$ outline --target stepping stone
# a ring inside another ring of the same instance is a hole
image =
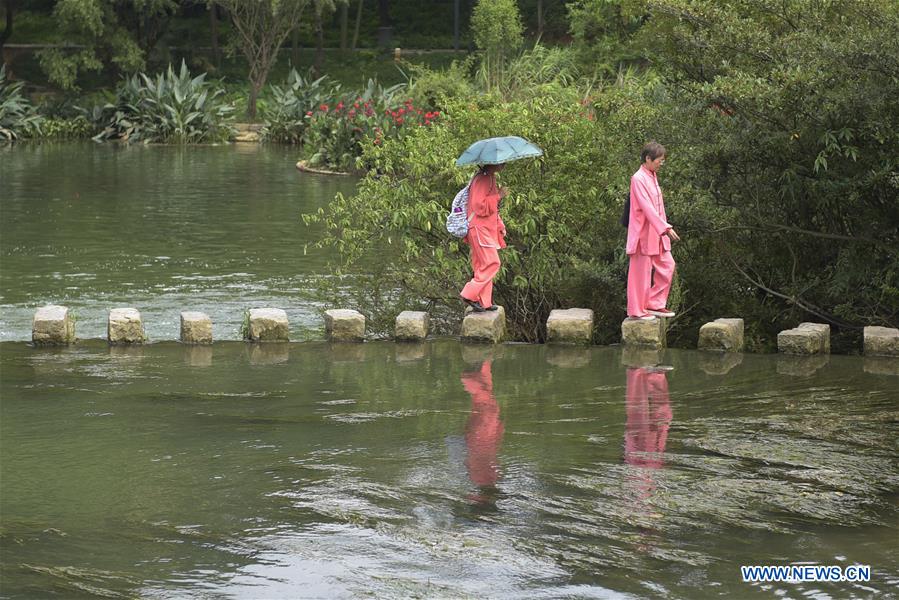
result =
[[[807,355],[812,354],[830,354],[830,326],[826,324],[808,323],[801,323],[797,328],[779,332],[777,339],[779,352],[787,354]]]
[[[245,340],[256,342],[289,342],[289,324],[286,312],[282,309],[272,308],[255,308],[248,311],[248,321],[245,333]]]
[[[866,326],[864,329],[864,354],[867,356],[894,356],[899,357],[899,329],[876,326]]]
[[[548,343],[590,344],[593,336],[594,314],[592,310],[579,308],[559,309],[552,310],[546,322]]]
[[[623,321],[621,326],[622,336],[622,342],[626,345],[647,346],[657,348],[664,348],[666,344],[667,319],[657,317],[650,320],[645,320],[628,318]]]
[[[712,322],[706,323],[700,328],[698,346],[699,350],[711,350],[729,352],[742,352],[744,345],[744,320],[739,318],[719,318]]]
[[[343,309],[333,309],[325,312],[325,323],[327,336],[330,341],[347,342],[360,342],[364,341],[366,320],[364,315],[355,310]]]
[[[108,319],[108,342],[111,344],[137,344],[145,342],[147,339],[144,330],[140,313],[136,308],[117,308],[110,311]]]
[[[467,307],[462,326],[462,341],[499,344],[506,334],[506,324],[504,307],[500,306],[494,311],[474,312],[471,307]]]
[[[429,316],[427,312],[411,311],[403,311],[396,317],[395,334],[396,341],[421,341],[427,338],[429,324]]]
[[[212,323],[210,317],[203,312],[193,311],[185,311],[180,313],[181,332],[180,336],[181,342],[191,344],[211,344],[213,340],[212,335]]]
[[[66,345],[75,342],[75,322],[67,306],[49,305],[38,309],[34,315],[32,327],[32,340],[35,345]]]

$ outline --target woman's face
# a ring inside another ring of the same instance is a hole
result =
[[[653,159],[647,156],[645,164],[648,169],[654,172],[658,171],[660,167],[664,164],[665,160],[665,155],[660,156],[660,157]]]

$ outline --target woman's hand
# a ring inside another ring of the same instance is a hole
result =
[[[680,238],[673,228],[669,228],[665,233],[672,241],[680,241]]]

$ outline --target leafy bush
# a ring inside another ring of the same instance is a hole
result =
[[[177,143],[221,142],[228,139],[234,131],[229,123],[235,106],[223,101],[224,89],[204,80],[205,73],[192,79],[184,61],[179,72],[177,76],[170,65],[167,72],[158,74],[155,79],[142,73],[126,79],[118,88],[115,102],[104,106],[100,118],[104,128],[96,139],[120,139],[126,141]]]
[[[514,133],[530,139],[546,151],[543,159],[512,164],[499,176],[510,191],[501,209],[509,234],[509,247],[501,252],[503,267],[495,282],[496,302],[505,305],[512,335],[519,340],[542,341],[549,310],[563,306],[586,306],[598,311],[601,341],[616,339],[617,324],[624,315],[624,233],[618,222],[622,192],[637,162],[631,138],[645,135],[645,128],[622,134],[635,120],[650,122],[656,115],[639,90],[610,91],[608,113],[595,120],[574,89],[554,88],[522,101],[498,102],[496,96],[450,101],[445,118],[430,128],[415,128],[404,137],[366,147],[364,158],[374,169],[361,183],[356,197],[339,196],[326,208],[304,217],[307,222],[323,222],[327,230],[321,244],[338,250],[342,259],[339,270],[354,272],[364,264],[366,284],[353,300],[370,316],[373,327],[388,328],[390,320],[401,309],[428,307],[438,315],[461,311],[457,294],[471,275],[467,248],[444,230],[444,221],[452,198],[472,174],[472,169],[455,168],[455,158],[475,139]]]
[[[296,144],[302,144],[309,121],[306,115],[324,104],[330,104],[340,87],[331,83],[326,76],[315,79],[302,77],[295,69],[291,69],[284,87],[272,85],[270,89],[272,97],[269,105],[264,112],[265,125],[262,131],[263,137],[272,141]]]
[[[871,0],[840,0],[823,4],[813,1],[745,3],[731,0],[711,4],[692,0],[661,0],[652,4],[653,18],[643,29],[644,41],[676,96],[658,99],[667,106],[656,123],[657,135],[671,141],[672,159],[683,166],[669,184],[691,192],[695,203],[710,207],[727,219],[705,222],[706,211],[684,215],[709,251],[692,264],[684,261],[683,279],[692,278],[694,295],[706,306],[735,307],[764,316],[771,331],[804,320],[829,322],[845,332],[858,331],[864,324],[899,326],[899,101],[895,92],[899,66],[899,5]],[[701,266],[708,276],[687,272]],[[729,274],[720,280],[711,273]]]
[[[370,80],[368,87],[362,95],[355,98],[347,96],[332,107],[324,105],[317,111],[309,115],[309,133],[307,143],[312,152],[309,163],[341,170],[366,169],[371,166],[362,158],[366,139],[375,145],[381,145],[385,139],[399,139],[415,127],[427,126],[440,117],[440,111],[428,112],[416,107],[412,98],[404,102],[394,99],[395,94],[404,88],[402,84],[384,90]]]
[[[469,60],[463,62],[453,61],[446,70],[432,70],[423,65],[405,64],[410,71],[409,82],[409,95],[416,104],[430,111],[439,111],[445,108],[447,101],[458,98],[469,99],[473,97],[476,92],[470,80],[471,65]]]
[[[516,0],[479,0],[474,9],[471,19],[471,25],[476,45],[484,54],[484,64],[487,77],[488,92],[501,78],[507,58],[521,47],[523,39],[523,28]]]
[[[71,118],[46,118],[42,126],[41,137],[52,139],[85,139],[93,137],[97,132],[95,124],[82,114]]]
[[[21,91],[24,84],[20,82],[12,83],[7,82],[5,66],[0,66],[0,139],[13,140],[23,137],[27,137],[40,134],[43,120],[29,100],[23,95]]]

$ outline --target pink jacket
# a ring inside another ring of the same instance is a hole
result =
[[[658,255],[663,251],[671,251],[671,240],[662,234],[672,226],[667,223],[663,198],[655,173],[641,165],[637,172],[631,178],[630,195],[631,199],[626,249],[626,254]]]
[[[483,174],[477,174],[473,180],[469,192],[469,200],[468,204],[470,221],[468,234],[465,240],[468,244],[477,243],[478,245],[500,249],[507,247],[504,240],[505,226],[499,215],[498,206],[501,196],[494,176]]]

